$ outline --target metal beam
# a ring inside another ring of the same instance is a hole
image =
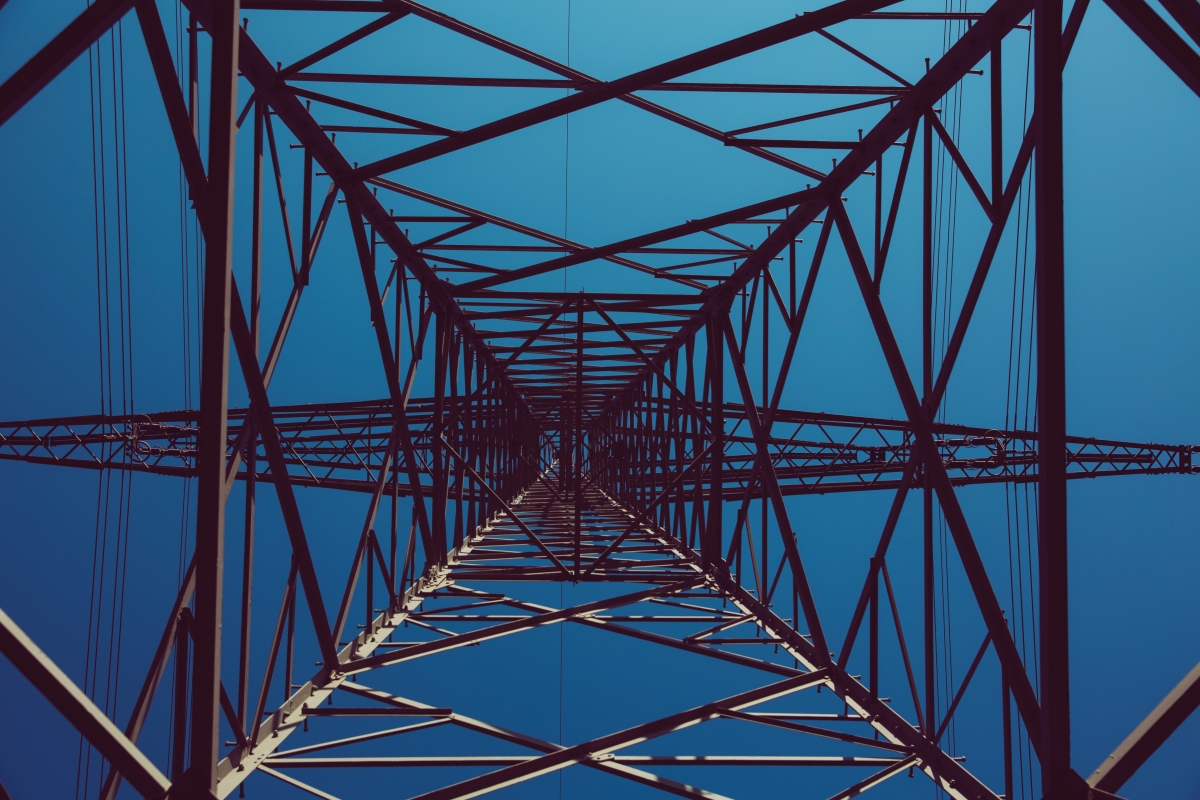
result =
[[[206,236],[200,401],[200,428],[197,459],[196,576],[193,670],[189,772],[191,781],[200,789],[216,790],[216,767],[219,756],[222,627],[224,567],[225,486],[228,368],[232,266],[234,186],[237,100],[239,8],[238,0],[213,0],[213,12],[207,28],[212,39],[211,62],[208,197]]]
[[[168,620],[144,682],[130,714],[130,719],[125,730],[125,735],[130,742],[136,745],[157,689],[165,672],[175,640],[181,614],[191,601],[195,584],[195,563],[194,557],[185,573],[182,585],[169,615]],[[101,800],[114,800],[123,778],[122,772],[115,768],[110,771],[103,785],[99,796]]]
[[[45,654],[4,611],[0,608],[0,651],[35,687],[134,787],[144,798],[161,798],[171,786],[170,782],[154,765],[87,697]]]
[[[1200,664],[1198,664],[1184,678],[1101,764],[1086,781],[1095,789],[1112,793],[1117,792],[1192,713],[1200,704]]]
[[[919,399],[844,208],[839,201],[830,207],[830,213],[834,215],[853,270],[901,400],[913,429],[917,450],[936,491],[969,582],[1004,669],[1008,676],[1014,697],[1028,730],[1041,731],[1040,705],[1008,629],[1006,620],[943,463],[937,456],[937,449]],[[1041,750],[1041,738],[1030,736],[1036,752]]]
[[[940,98],[993,48],[995,40],[1020,23],[1033,7],[1033,0],[999,0],[971,26],[909,91],[901,97],[879,123],[863,136],[862,143],[837,164],[811,195],[807,195],[726,280],[708,290],[703,296],[703,304],[654,357],[659,364],[664,364],[716,313],[730,307],[734,298],[827,207],[829,203],[837,198],[890,147],[906,134],[915,119]],[[620,395],[612,401],[615,407]]]
[[[748,379],[740,359],[733,357],[731,361],[746,411],[746,417],[757,443],[758,463],[758,473],[766,490],[770,493],[773,508],[787,557],[792,568],[795,590],[799,595],[810,630],[819,664],[831,664],[831,657],[795,537],[781,492],[766,440],[766,432],[758,416]],[[719,321],[709,323],[722,326],[731,351],[736,351],[736,341],[732,324],[727,315],[722,315]]]
[[[1170,69],[1196,94],[1200,96],[1200,56],[1143,0],[1104,0],[1116,14],[1159,58]],[[1183,17],[1189,22],[1189,34],[1195,36],[1195,29],[1192,24],[1195,18],[1194,10],[1192,15]],[[1175,3],[1175,8],[1181,10],[1188,7],[1183,3]]]
[[[91,5],[0,86],[0,125],[4,124],[31,99],[124,16],[134,4],[135,0],[99,0]]]
[[[532,109],[526,110],[444,139],[366,165],[355,171],[355,177],[363,179],[394,171],[587,108],[612,99],[740,57],[892,4],[892,0],[844,0],[830,6],[804,14],[787,21],[626,76]]]
[[[174,67],[172,55],[155,0],[141,0],[137,4],[137,14],[151,64],[187,182],[188,189],[201,230],[205,230],[208,210],[208,182],[184,99],[179,86],[179,79]]]
[[[529,760],[419,796],[419,800],[446,800],[475,797],[517,784],[591,758],[612,753],[638,743],[720,717],[723,709],[739,711],[776,698],[787,696],[825,682],[828,677],[824,671],[818,671],[775,683],[624,730]]]
[[[1071,728],[1070,724],[1066,445],[1066,343],[1064,259],[1062,32],[1062,0],[1041,0],[1034,11],[1035,130],[1037,157],[1035,164],[1036,220],[1037,424],[1039,429],[1038,553],[1041,723],[1039,755],[1043,794],[1047,794],[1071,771]],[[1005,664],[1008,680],[1013,681],[1013,665]]]
[[[546,625],[560,623],[572,618],[643,601],[651,597],[663,596],[694,587],[702,582],[701,576],[695,576],[675,584],[599,600],[503,623],[406,648],[402,650],[348,662],[342,670],[347,674],[359,673],[391,664],[405,661]]]
[[[254,352],[242,302],[235,283],[233,289],[233,307],[231,332],[251,402],[251,409],[258,423],[259,434],[271,469],[272,479],[277,495],[313,624],[314,635],[320,648],[326,669],[334,669],[337,663],[337,653],[315,568],[292,485],[288,477],[287,465],[270,404]]]

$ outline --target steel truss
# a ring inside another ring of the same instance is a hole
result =
[[[778,410],[768,448],[782,494],[793,495],[895,488],[912,462],[911,487],[921,480],[910,426],[901,421]],[[121,417],[96,416],[0,423],[0,459],[92,469],[119,469],[165,475],[195,476],[197,412],[169,412]],[[332,488],[371,493],[392,453],[393,412],[389,400],[367,402],[274,407],[274,417],[291,483],[299,486]],[[1037,431],[1002,431],[934,423],[938,451],[954,485],[1037,481]],[[1172,446],[1067,437],[1068,479],[1135,474],[1190,474],[1193,470],[1194,445]],[[614,436],[639,442],[629,450],[636,459],[647,446],[667,452],[682,433],[680,426],[708,416],[707,403],[693,404],[704,417],[695,418],[678,404],[650,397],[637,410],[633,424],[620,423]],[[727,435],[722,470],[726,500],[741,500],[748,485],[751,499],[761,499],[763,489],[754,479],[757,457],[754,438],[746,433],[746,408],[727,403],[722,412],[733,430]],[[677,484],[675,466],[670,462],[647,465],[614,458],[607,466],[610,481],[624,480],[635,473],[651,498],[670,484],[686,495],[708,483],[707,470],[685,471]],[[411,398],[406,413],[420,485],[432,487],[432,398]],[[226,457],[236,454],[250,411],[229,408]],[[510,422],[506,413],[486,408],[469,422],[503,438]],[[248,463],[255,464],[254,482],[272,482],[263,447],[257,446],[254,459],[244,459],[235,478],[249,480]],[[680,449],[687,462],[699,455],[690,436]],[[463,496],[482,496],[480,489],[466,481]],[[396,487],[401,496],[412,496],[407,484]],[[408,467],[401,454],[396,469]]]
[[[200,29],[211,38],[208,159],[197,148],[197,77],[184,93],[154,1],[99,0],[0,87],[1,124],[128,12],[135,10],[206,244],[201,408],[126,417],[86,416],[0,423],[0,459],[198,478],[197,546],[127,727],[119,732],[9,618],[0,612],[0,648],[113,765],[100,796],[110,800],[125,779],[144,797],[227,797],[253,774],[265,774],[317,797],[333,797],[304,778],[320,768],[487,768],[420,797],[473,797],[578,765],[684,797],[721,796],[650,771],[662,767],[846,767],[854,775],[834,798],[851,798],[902,773],[922,772],[954,798],[1012,797],[1011,770],[1005,787],[987,785],[944,749],[944,734],[982,659],[991,651],[1001,664],[1007,722],[1010,696],[1040,762],[1045,797],[1111,797],[1200,701],[1195,670],[1086,782],[1072,769],[1066,641],[1066,481],[1107,475],[1193,473],[1195,446],[1130,443],[1066,435],[1062,269],[1062,71],[1089,4],[1078,0],[1064,21],[1061,0],[998,0],[980,14],[896,11],[886,0],[847,0],[612,81],[600,80],[410,0],[190,0],[192,56]],[[607,244],[591,247],[396,182],[393,172],[614,100],[795,173],[807,189]],[[761,672],[762,686],[578,744],[552,742],[366,685],[413,660],[565,622]],[[1037,207],[1037,431],[967,427],[939,421],[945,392],[1019,191],[1032,185]],[[339,200],[346,207],[389,395],[381,400],[273,407],[268,388]],[[844,248],[906,416],[891,420],[789,410],[781,404],[816,280],[830,248]],[[924,675],[912,667],[885,557],[909,492],[922,494],[928,560],[936,497],[988,633],[948,710],[934,703],[932,566],[925,569]],[[1016,646],[955,490],[965,485],[1037,482],[1039,487],[1041,655],[1040,695]],[[843,640],[822,623],[785,496],[866,490],[893,491],[894,499]],[[552,78],[448,77],[314,71],[315,65],[410,16],[538,67]],[[947,154],[990,227],[944,354],[935,360],[932,341],[931,167],[935,144]],[[569,90],[568,95],[467,130],[455,130],[344,97],[342,86],[401,85]],[[921,171],[924,305],[920,385],[902,356],[880,294],[908,170]],[[824,38],[882,75],[879,85],[683,82],[695,72],[805,36]],[[270,483],[283,511],[292,562],[258,695],[249,676],[255,486]],[[371,498],[340,599],[319,586],[294,488],[351,489]],[[970,21],[958,41],[911,82],[841,39],[832,29],[854,19],[898,26],[926,19]],[[679,92],[851,96],[851,104],[726,132],[647,99]],[[799,755],[643,754],[632,746],[719,718],[798,734]],[[238,19],[248,9],[279,25],[293,12],[339,13],[367,20],[359,29],[286,66],[261,50]],[[236,479],[247,484],[246,545],[236,683],[220,674],[225,498]],[[971,165],[939,117],[940,100],[982,61],[991,69],[991,153],[986,173]],[[260,353],[261,222],[272,165],[294,284],[265,358]],[[1001,43],[1033,18],[1036,111],[1016,154],[1003,153]],[[326,751],[450,726],[525,749],[517,756],[329,756]],[[1143,0],[1105,1],[1190,89],[1200,94],[1200,55]],[[239,126],[253,126],[252,282],[243,296],[232,274],[234,151]],[[169,778],[136,747],[161,681],[172,662],[181,675]],[[629,270],[671,291],[553,293],[533,279],[570,266],[601,263],[614,273]],[[912,702],[911,719],[879,696],[879,608],[892,614]],[[880,118],[856,140],[769,138],[750,135],[876,106]],[[306,166],[299,246],[294,241],[277,150],[286,135],[303,148]],[[522,599],[521,587],[559,581],[613,584],[603,598],[559,609]],[[293,692],[298,588],[311,623],[319,669]],[[362,166],[353,160],[356,135],[423,142]],[[874,177],[874,228],[852,221],[842,194]],[[412,530],[377,534],[377,518],[386,498],[410,498]],[[1161,4],[1193,43],[1200,42],[1200,12],[1190,0]],[[343,739],[323,737],[324,717],[368,717],[376,729]],[[775,701],[827,690],[836,712],[779,711]],[[230,410],[227,389],[230,340],[252,406]],[[850,657],[864,625],[869,677],[850,674]],[[806,163],[814,149],[841,153],[827,173]],[[412,397],[419,365],[432,374],[433,396]],[[814,740],[839,743],[845,755],[805,755]],[[804,231],[816,238],[809,264],[798,263],[797,242]],[[287,749],[299,727],[323,740]],[[238,74],[254,93],[239,113]],[[281,681],[288,699],[274,708],[268,696]],[[884,165],[897,176],[888,199]]]

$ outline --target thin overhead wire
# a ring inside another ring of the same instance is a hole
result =
[[[120,22],[89,48],[89,97],[92,141],[94,246],[97,302],[98,385],[101,414],[127,416],[135,412],[132,310],[131,249],[126,92],[123,26]],[[114,492],[114,469],[101,469],[98,482],[83,689],[111,720],[118,716],[130,541],[133,477],[128,468],[133,457],[129,440],[105,441],[100,449],[103,465],[119,461]],[[81,739],[77,754],[76,797],[88,795],[94,773],[103,778],[105,762]]]

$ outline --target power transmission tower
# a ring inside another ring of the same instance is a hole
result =
[[[1011,742],[1024,735],[1037,756],[1044,797],[1110,798],[1200,702],[1200,673],[1194,671],[1086,781],[1071,758],[1067,639],[1067,484],[1074,479],[1194,473],[1197,447],[1104,440],[1067,435],[1062,200],[1062,73],[1088,4],[998,0],[982,13],[892,11],[886,2],[847,0],[607,82],[409,0],[189,0],[192,63],[199,59],[197,31],[210,40],[206,159],[197,145],[198,73],[182,83],[154,1],[98,0],[0,87],[0,125],[131,10],[136,15],[206,245],[200,405],[197,410],[0,422],[0,460],[197,478],[196,546],[128,723],[119,729],[1,612],[0,649],[112,764],[99,796],[111,800],[125,781],[144,797],[228,797],[259,773],[324,798],[319,769],[447,767],[449,783],[420,797],[474,797],[576,766],[682,796],[723,796],[659,773],[666,767],[845,768],[840,800],[917,772],[953,798],[1013,798]],[[403,185],[387,175],[604,103],[624,103],[782,168],[809,184],[804,190],[594,247]],[[758,683],[638,725],[574,743],[547,740],[382,688],[404,663],[566,623],[737,667]],[[945,393],[1019,192],[1033,193],[1036,212],[1036,428],[972,427],[944,421]],[[328,225],[340,214],[344,203],[388,395],[359,402],[272,406],[268,390]],[[895,420],[789,409],[786,389],[819,272],[844,251],[905,416]],[[958,488],[982,484],[1036,484],[1039,663],[1026,663],[959,499]],[[890,512],[857,584],[844,587],[854,611],[846,631],[821,616],[790,496],[867,491],[891,493]],[[370,75],[313,71],[322,60],[356,47],[409,15],[528,63],[553,77]],[[266,352],[260,352],[261,218],[284,136],[304,150],[305,174],[299,247],[289,238],[293,287]],[[968,290],[935,349],[934,163],[939,152],[988,223]],[[363,102],[362,85],[561,89],[568,95],[466,130],[451,130]],[[882,76],[883,85],[685,82],[689,75],[802,37],[824,38]],[[987,634],[947,704],[939,702],[932,529],[944,523]],[[921,206],[923,327],[919,378],[904,357],[880,294],[910,171]],[[864,96],[870,99],[730,133],[647,100],[676,92]],[[361,493],[367,505],[344,586],[321,586],[294,490],[300,486]],[[949,748],[946,733],[984,658],[997,661],[1005,730],[1000,783],[980,778]],[[957,24],[955,38],[921,76],[901,77],[830,30],[850,20],[900,29],[932,20]],[[645,754],[636,746],[716,719],[787,731],[789,755]],[[243,10],[281,31],[302,11],[367,19],[353,32],[285,67],[238,23]],[[923,505],[922,629],[906,641],[886,557],[906,502]],[[990,162],[982,173],[962,153],[938,106],[982,62],[990,72]],[[1032,25],[1035,109],[1016,153],[1004,153],[1001,45]],[[1105,1],[1190,89],[1200,93],[1200,55],[1144,0]],[[361,742],[411,740],[447,726],[520,748],[517,755],[342,755]],[[238,480],[247,494],[239,628],[221,633],[226,496]],[[251,672],[250,597],[263,597],[252,564],[291,560],[261,676]],[[848,140],[752,137],[754,133],[867,108],[878,110],[873,126]],[[157,696],[175,708],[170,771],[139,751],[139,737]],[[255,552],[254,506],[259,491],[276,494],[291,548],[284,554]],[[540,276],[592,263],[639,280],[598,291],[553,291]],[[423,143],[362,166],[344,152],[335,134],[416,137]],[[235,140],[252,138],[253,208],[234,209]],[[233,227],[253,228],[252,286],[239,289],[232,270]],[[546,583],[596,586],[588,600],[561,608],[528,598]],[[1162,3],[1185,34],[1200,42],[1200,12],[1187,0]],[[874,192],[873,220],[852,219],[844,197],[854,186]],[[228,408],[229,359],[251,399],[249,409]],[[339,739],[328,718],[366,717],[371,730]],[[811,151],[839,153],[827,173],[809,165]],[[511,253],[543,254],[525,267],[499,267]],[[792,710],[821,691],[834,710]],[[159,689],[172,664],[180,676],[172,699]],[[884,682],[912,694],[902,702],[879,696]],[[237,652],[237,674],[221,673],[222,651]],[[239,74],[254,92],[239,98]]]

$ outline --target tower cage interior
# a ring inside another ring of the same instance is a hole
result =
[[[1192,235],[1200,208],[1200,4],[1193,0],[841,0],[834,2],[346,0],[0,0],[0,680],[0,798],[464,798],[755,797],[1074,800],[1197,796],[1200,670],[1198,345],[1200,281]]]

